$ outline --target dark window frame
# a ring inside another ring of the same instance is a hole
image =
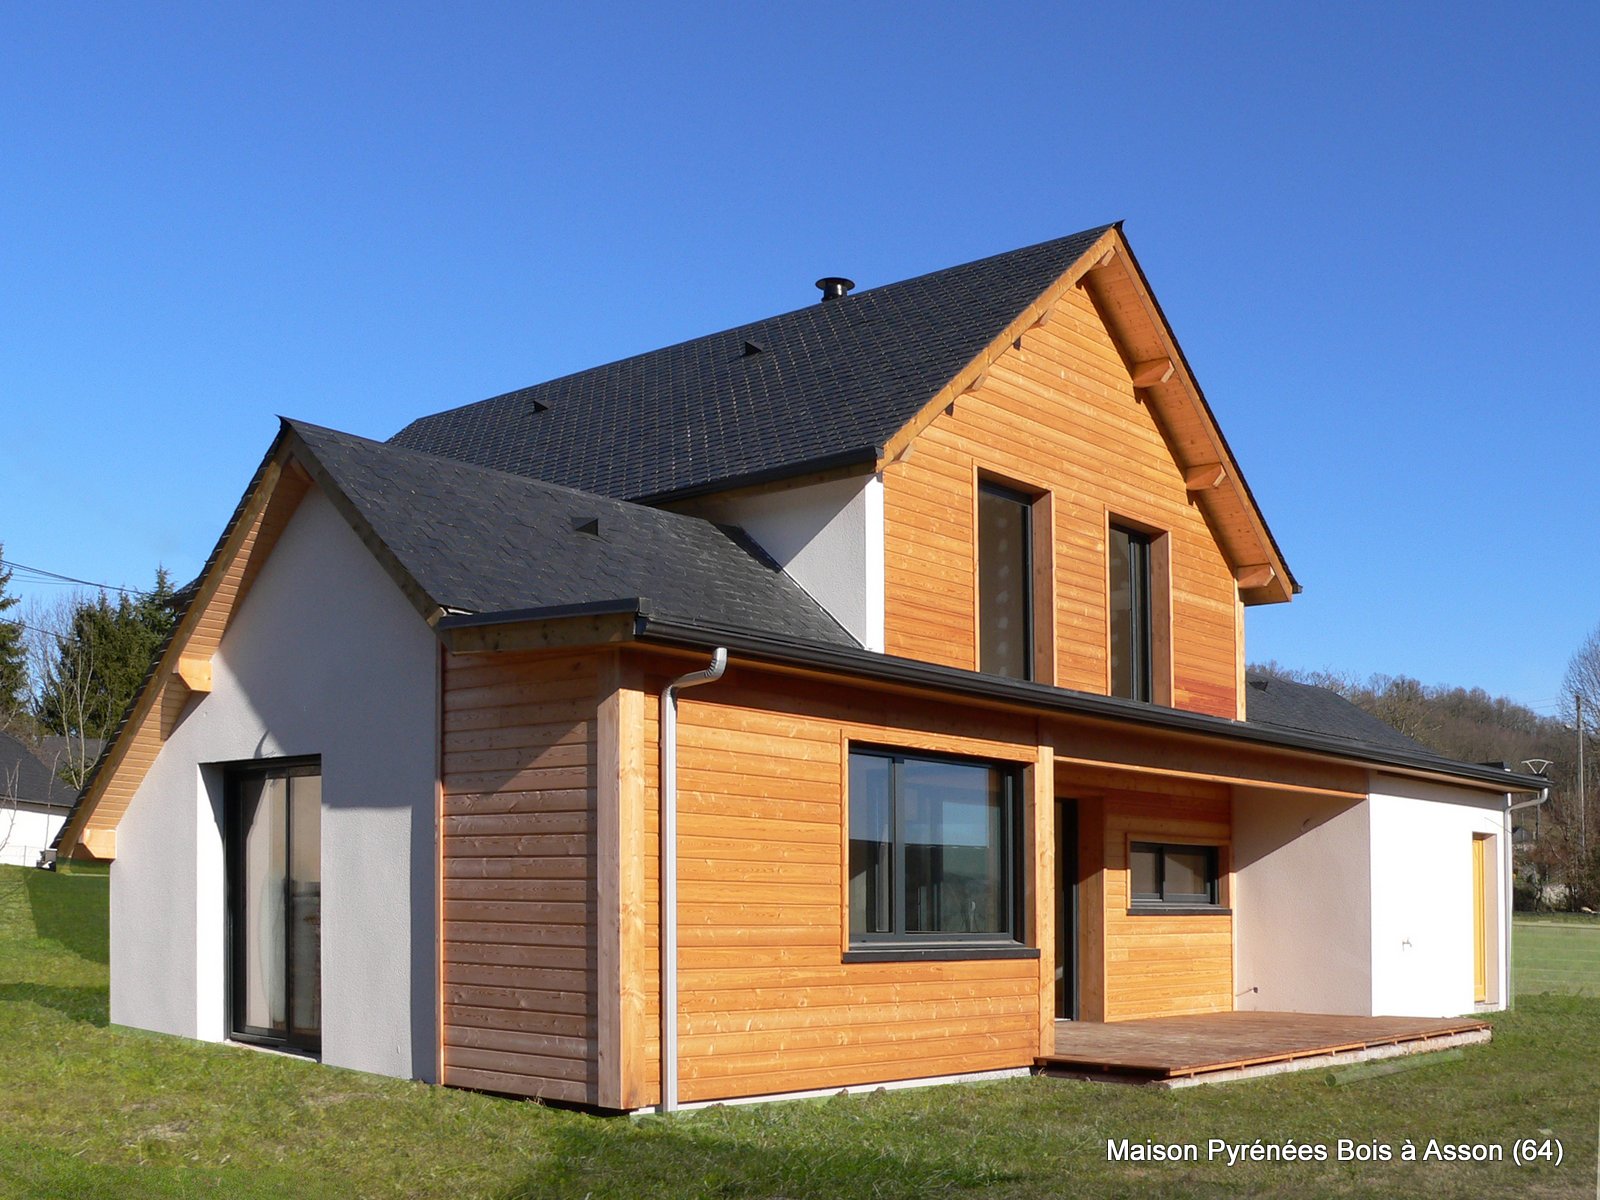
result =
[[[851,928],[848,891],[850,878],[852,799],[845,797],[845,871],[847,890],[844,918],[846,941],[845,962],[892,960],[955,960],[973,958],[1037,958],[1040,952],[1024,940],[1026,928],[1024,869],[1025,764],[1014,762],[874,745],[851,744],[847,752],[847,766],[859,757],[889,761],[890,868],[887,882],[892,916],[888,932],[858,932]],[[1008,928],[995,933],[907,932],[903,888],[906,843],[900,783],[902,765],[907,762],[942,762],[995,770],[1003,782],[1001,828],[1006,841],[999,856],[1004,870],[1002,908]]]
[[[1131,662],[1126,690],[1121,690],[1125,681],[1112,672],[1109,650],[1115,639],[1114,623],[1125,610],[1112,608],[1108,602],[1108,695],[1145,703],[1153,702],[1155,691],[1154,650],[1153,549],[1158,535],[1112,520],[1108,527],[1108,538],[1124,537],[1128,542],[1128,577]],[[1108,544],[1107,553],[1108,598],[1115,594],[1116,586],[1111,577],[1112,560]]]
[[[1039,674],[1037,660],[1038,642],[1034,592],[1038,565],[1035,559],[1035,507],[1041,497],[1000,481],[979,476],[977,506],[980,515],[984,495],[1014,504],[1021,510],[1022,522],[1020,545],[1022,562],[1020,587],[1022,610],[1023,645],[1021,655],[1023,673],[1019,676],[998,670],[996,664],[984,660],[987,591],[982,587],[983,560],[982,517],[978,517],[974,540],[974,552],[978,570],[977,609],[975,616],[978,668],[980,672],[1031,681],[1036,680]]]
[[[1156,842],[1131,839],[1128,846],[1128,906],[1130,913],[1144,912],[1225,914],[1230,911],[1224,904],[1222,895],[1223,847],[1215,843]],[[1172,852],[1191,854],[1200,851],[1207,856],[1205,893],[1181,893],[1168,891],[1166,881],[1166,856]],[[1157,892],[1135,892],[1133,877],[1133,855],[1141,852],[1155,853],[1156,857]]]
[[[322,776],[320,755],[247,760],[216,764],[222,773],[223,798],[221,828],[223,838],[225,879],[224,946],[224,1006],[229,1040],[321,1057],[321,1013],[316,1034],[297,1033],[291,1029],[286,1035],[245,1023],[242,1014],[244,959],[236,950],[245,911],[243,892],[245,870],[243,861],[244,843],[241,830],[242,784],[248,779]],[[286,937],[285,993],[293,995],[293,964]],[[292,821],[292,806],[286,806],[286,819]],[[284,884],[286,892],[291,880],[286,872]],[[286,828],[286,843],[293,834]]]

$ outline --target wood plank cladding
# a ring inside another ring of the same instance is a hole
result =
[[[1130,372],[1088,294],[1069,288],[1045,322],[1026,333],[988,367],[981,380],[932,421],[884,472],[886,650],[892,654],[968,669],[976,667],[974,487],[983,475],[1050,496],[1053,520],[1054,684],[1104,695],[1109,688],[1106,538],[1108,519],[1119,519],[1170,536],[1171,703],[1176,707],[1227,717],[1239,715],[1238,668],[1242,657],[1237,618],[1238,594],[1234,576],[1162,430],[1136,395]]]
[[[1032,765],[1040,760],[1035,720],[876,691],[846,689],[735,664],[721,681],[682,693],[679,706],[680,1099],[687,1102],[1029,1065],[1039,1052],[1049,959],[845,963],[845,872],[847,827],[846,756],[851,743],[953,752]],[[622,1053],[643,1065],[644,1081],[632,1104],[659,1101],[659,694],[667,679],[700,664],[659,658],[643,663],[643,890],[639,928],[648,952],[640,956],[644,1021],[625,1030],[639,1045]],[[1032,827],[1041,806],[1024,804],[1025,853],[1052,862]],[[1028,871],[1028,905],[1050,902],[1031,886],[1037,868]],[[1034,909],[1029,926],[1049,929]]]
[[[1228,879],[1231,835],[1231,804],[1227,788],[1190,785],[1181,791],[1110,793],[1098,802],[1099,814],[1092,827],[1098,832],[1103,862],[1101,920],[1104,1021],[1184,1014],[1226,1012],[1233,1009],[1232,916],[1224,914],[1129,915],[1128,845],[1134,841],[1191,843],[1218,846],[1224,903],[1231,892]]]
[[[442,679],[442,1080],[447,1084],[562,1101],[598,1104],[596,868],[597,723],[602,659],[598,655],[444,654]]]

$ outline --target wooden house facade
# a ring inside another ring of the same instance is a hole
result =
[[[1537,780],[1438,758],[1324,693],[1245,675],[1244,607],[1287,601],[1298,588],[1118,226],[864,292],[424,419],[383,444],[287,421],[218,545],[189,608],[63,833],[61,852],[113,859],[113,1020],[146,1028],[308,1049],[342,1065],[614,1111],[1028,1069],[1053,1048],[1058,1024],[1249,1010],[1445,1015],[1506,1001],[1508,806]]]

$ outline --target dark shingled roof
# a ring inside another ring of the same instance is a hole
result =
[[[615,500],[293,421],[284,423],[312,455],[312,470],[321,470],[426,595],[437,605],[469,613],[499,613],[645,598],[653,613],[714,628],[743,630],[833,646],[856,647],[860,644],[739,530],[692,517]]]
[[[833,300],[415,420],[391,439],[392,444],[623,499],[655,501],[758,479],[874,459],[879,449],[1112,226],[1102,227]]]
[[[1331,690],[1251,672],[1247,677],[1247,721],[1253,724],[1263,724],[1339,738],[1363,746],[1425,755],[1449,761]]]
[[[66,808],[74,802],[78,793],[53,775],[51,769],[22,742],[10,734],[0,732],[0,797],[8,801],[14,798],[22,803],[45,804]]]

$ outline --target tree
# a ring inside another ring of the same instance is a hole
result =
[[[15,615],[8,615],[19,603],[18,598],[7,592],[13,571],[4,562],[4,545],[0,542],[0,728],[6,728],[25,718],[28,705],[28,675],[23,626]]]
[[[1571,722],[1574,715],[1574,695],[1581,694],[1584,699],[1586,725],[1593,729],[1593,714],[1589,710],[1591,706],[1600,704],[1600,626],[1597,626],[1569,659],[1563,680],[1563,713]]]
[[[1595,759],[1591,734],[1598,724],[1596,709],[1600,704],[1600,626],[1596,626],[1569,659],[1563,680],[1562,710],[1574,737],[1583,746],[1586,762],[1584,776],[1576,792],[1572,825],[1577,829],[1577,841],[1570,855],[1572,866],[1569,883],[1580,892],[1586,904],[1593,905],[1600,899],[1600,829],[1595,828],[1595,815],[1588,796],[1593,790],[1590,781],[1600,765]]]
[[[46,731],[67,737],[79,750],[69,758],[65,777],[79,787],[89,764],[85,743],[111,737],[149,670],[156,653],[175,623],[174,594],[169,573],[158,567],[154,588],[136,596],[123,592],[114,604],[106,592],[75,594],[33,618],[38,721]]]

